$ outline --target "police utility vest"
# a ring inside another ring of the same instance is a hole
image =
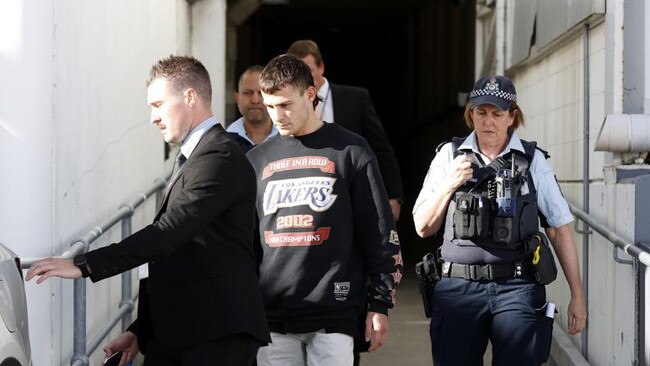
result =
[[[470,156],[473,170],[473,178],[469,180],[455,192],[448,206],[444,230],[442,254],[444,260],[468,264],[486,262],[507,262],[520,260],[525,257],[524,242],[539,230],[539,213],[537,203],[537,193],[529,169],[537,147],[535,142],[521,140],[525,153],[513,150],[485,165],[480,157],[472,151],[458,150],[465,138],[453,137],[452,144],[454,158],[464,152]],[[543,150],[539,149],[547,159],[549,155]]]

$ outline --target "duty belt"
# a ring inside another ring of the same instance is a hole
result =
[[[516,277],[520,277],[525,274],[527,269],[523,263],[521,262],[494,264],[472,264],[474,265],[447,262],[442,263],[442,275],[446,277],[452,277],[463,278],[467,280],[479,281],[480,280],[491,280],[508,277],[512,278]]]

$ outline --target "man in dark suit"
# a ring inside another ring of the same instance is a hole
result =
[[[165,366],[170,365],[251,365],[259,347],[270,341],[268,326],[258,286],[252,243],[256,184],[254,171],[240,148],[217,123],[211,112],[211,86],[208,72],[199,61],[191,57],[170,56],[152,67],[148,81],[148,102],[151,108],[151,122],[159,128],[166,142],[181,145],[173,174],[153,223],[120,242],[79,255],[74,260],[50,258],[35,263],[26,274],[27,281],[37,275],[39,283],[52,276],[67,278],[89,277],[95,282],[149,262],[149,279],[141,282],[138,318],[128,330],[105,348],[106,352],[123,351],[122,363],[134,357],[139,348],[145,356],[145,365]]]
[[[367,89],[358,87],[331,83],[324,77],[325,64],[317,44],[311,40],[298,40],[291,45],[286,52],[299,58],[310,67],[320,102],[316,108],[316,117],[326,122],[336,123],[364,137],[369,143],[372,149],[377,156],[383,182],[386,188],[394,220],[398,220],[404,195],[400,172],[395,154],[377,114]]]

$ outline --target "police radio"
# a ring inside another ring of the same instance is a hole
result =
[[[513,197],[514,180],[511,171],[505,170],[506,171],[501,171],[497,177],[495,177],[496,191],[497,216],[504,217],[514,217],[516,212],[516,207],[517,201],[515,197]]]
[[[518,223],[516,219],[518,202],[517,198],[519,187],[519,180],[516,174],[514,156],[512,162],[511,169],[500,170],[495,177],[493,186],[496,205],[496,213],[493,224],[493,240],[498,243],[512,243],[514,239],[512,235],[517,236],[514,232],[517,228]]]

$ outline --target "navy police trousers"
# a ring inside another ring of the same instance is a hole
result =
[[[550,347],[553,320],[545,316],[545,288],[529,278],[508,278],[489,281],[472,281],[461,278],[443,277],[434,287],[432,303],[432,316],[430,326],[431,343],[434,366],[442,366],[483,365],[483,356],[489,339],[492,345],[493,355],[493,365],[538,365],[546,361]]]

